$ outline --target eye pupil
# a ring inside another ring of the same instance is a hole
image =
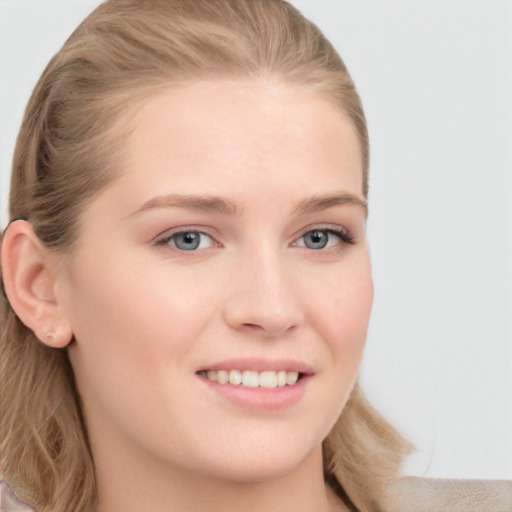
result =
[[[327,246],[328,240],[328,233],[324,231],[314,231],[307,233],[304,237],[304,242],[307,247],[311,249],[321,249]]]

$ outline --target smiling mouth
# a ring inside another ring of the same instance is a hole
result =
[[[293,371],[264,371],[260,372],[252,370],[247,370],[241,371],[237,369],[226,370],[202,370],[198,372],[198,375],[211,381],[222,385],[227,384],[251,388],[266,388],[268,389],[281,388],[288,386],[294,386],[302,376],[301,372]]]

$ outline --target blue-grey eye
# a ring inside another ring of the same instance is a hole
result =
[[[331,233],[325,230],[313,230],[303,235],[304,244],[307,248],[312,249],[323,249],[328,245],[330,236],[334,236]]]
[[[347,232],[343,230],[333,229],[329,228],[325,229],[317,228],[306,232],[295,241],[293,242],[292,246],[297,247],[315,250],[330,249],[341,247],[345,244],[353,245],[355,242],[354,238]]]
[[[176,233],[169,237],[168,242],[175,246],[178,250],[189,251],[211,247],[215,244],[214,243],[213,239],[208,235],[204,233],[191,231],[186,231],[182,232]]]

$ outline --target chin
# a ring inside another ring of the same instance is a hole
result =
[[[262,483],[280,479],[298,470],[305,465],[318,464],[321,468],[322,460],[322,452],[321,443],[313,449],[305,450],[296,446],[280,447],[280,449],[270,448],[263,448],[255,449],[251,445],[236,454],[227,455],[218,460],[203,461],[210,467],[209,474],[214,474],[220,479],[240,484],[247,484]]]

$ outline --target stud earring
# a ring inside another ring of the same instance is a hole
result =
[[[57,334],[56,331],[52,330],[47,330],[46,332],[45,330],[44,337],[47,339],[53,341],[57,338]]]

